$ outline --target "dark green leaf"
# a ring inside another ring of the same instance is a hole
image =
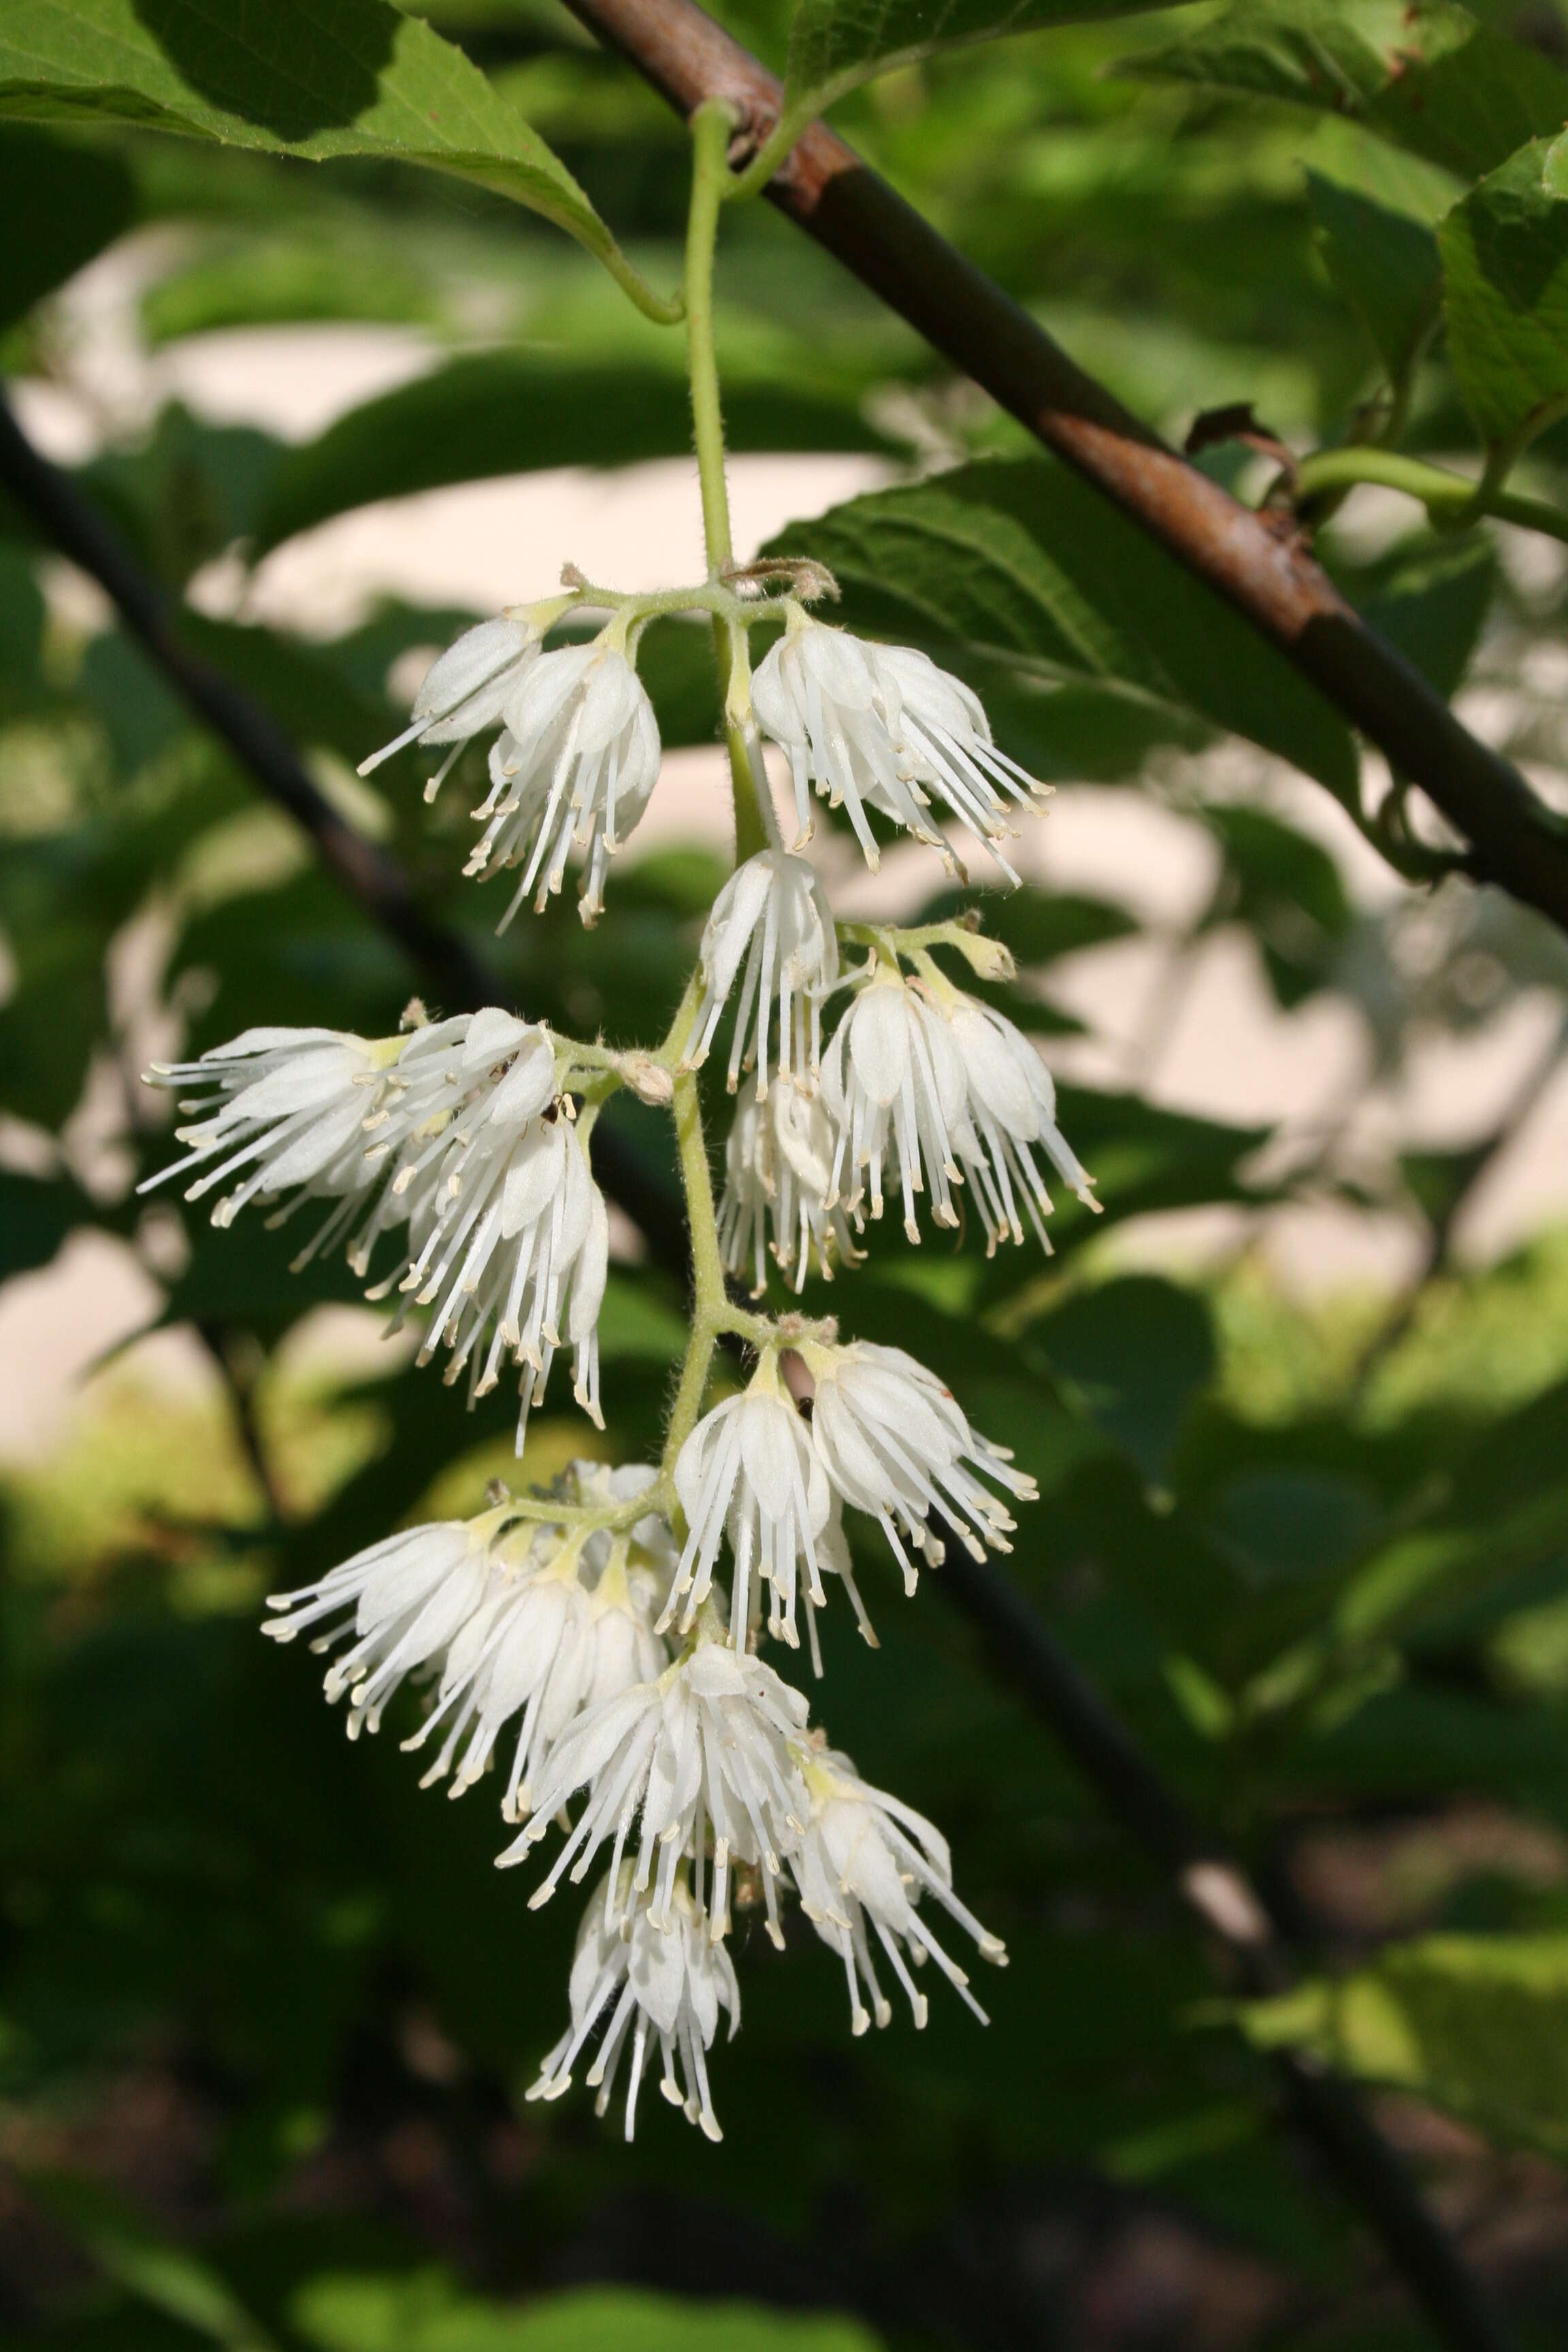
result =
[[[1454,541],[1424,532],[1399,543],[1370,565],[1339,574],[1342,583],[1372,626],[1395,645],[1445,697],[1451,696],[1462,682],[1485,623],[1496,583],[1497,559],[1493,541],[1479,532]]]
[[[119,630],[105,630],[89,643],[75,682],[82,700],[97,715],[105,730],[117,775],[122,780],[134,774],[187,731],[192,722],[188,706],[174,693],[138,643]]]
[[[1541,138],[1522,148],[1457,205],[1439,229],[1448,347],[1460,388],[1483,438],[1492,446],[1519,442],[1542,428],[1568,406],[1568,193],[1546,168],[1555,148]]]
[[[1394,383],[1404,378],[1436,317],[1441,293],[1441,268],[1436,238],[1427,224],[1382,205],[1313,171],[1308,171],[1308,193],[1317,249],[1336,289],[1356,314]]]
[[[22,551],[0,547],[0,711],[26,709],[41,698],[43,681],[40,676],[46,608],[31,556]]]
[[[68,1232],[89,1213],[89,1204],[70,1179],[40,1179],[0,1168],[0,1281],[50,1263]]]
[[[1202,814],[1221,843],[1226,862],[1204,926],[1231,920],[1242,922],[1256,939],[1278,1001],[1288,1010],[1329,982],[1333,948],[1350,928],[1352,910],[1339,867],[1328,852],[1302,833],[1265,811],[1233,803],[1209,803]]]
[[[1316,1469],[1282,1466],[1245,1470],[1229,1479],[1215,1496],[1211,1539],[1259,1588],[1329,1573],[1341,1567],[1364,1541],[1375,1522],[1375,1503],[1365,1484]]]
[[[460,481],[578,463],[612,467],[684,453],[691,442],[689,398],[678,350],[667,364],[628,362],[576,364],[500,352],[460,358],[353,411],[285,460],[259,519],[258,552],[355,506]],[[890,445],[862,419],[853,387],[840,392],[735,374],[725,380],[725,420],[730,446],[737,451],[886,449]],[[595,419],[592,436],[584,439],[584,417]]]
[[[1240,0],[1240,4],[1165,47],[1128,59],[1121,70],[1139,78],[1183,82],[1240,95],[1276,100],[1361,120],[1373,131],[1468,179],[1491,170],[1528,139],[1559,131],[1568,117],[1568,74],[1542,53],[1486,26],[1450,0]]]
[[[570,173],[458,49],[385,0],[268,0],[264,10],[237,17],[225,0],[12,0],[0,32],[0,112],[34,120],[126,121],[211,141],[315,160],[351,156],[402,160],[475,181],[533,209],[571,233],[603,260],[621,264],[613,238]]]
[[[1089,487],[1053,461],[973,465],[926,485],[876,493],[779,534],[769,551],[809,554],[830,565],[844,590],[841,617],[848,627],[919,645],[960,671],[990,665],[1045,688],[1055,679],[1115,682],[1178,714],[1240,733],[1292,761],[1343,796],[1353,793],[1357,761],[1348,730],[1324,700],[1227,607]]]
[[[11,234],[0,241],[0,329],[9,326],[121,234],[132,219],[133,190],[130,173],[118,156],[8,125],[0,133],[0,217],[15,225],[26,218],[26,235]]]
[[[0,1011],[0,1102],[11,1115],[52,1129],[61,1127],[79,1101],[94,1047],[108,1035],[108,1012],[103,964],[104,939],[97,928],[79,920],[61,921],[27,941],[17,983]]]
[[[161,410],[149,438],[138,446],[108,450],[81,469],[79,480],[87,495],[132,542],[144,562],[171,585],[183,587],[198,568],[249,535],[283,449],[269,435],[250,426],[215,425],[197,418],[176,402]]]
[[[1198,1297],[1154,1276],[1129,1276],[1082,1291],[1032,1325],[1028,1332],[1093,1423],[1128,1449],[1145,1478],[1154,1483],[1163,1476],[1191,1406],[1214,1378],[1216,1358],[1208,1313]]]

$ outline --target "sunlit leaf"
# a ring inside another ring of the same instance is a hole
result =
[[[1492,446],[1516,442],[1547,425],[1568,405],[1568,187],[1549,166],[1564,143],[1540,139],[1521,149],[1457,206],[1439,229],[1448,347],[1461,391],[1483,436]]]
[[[1484,25],[1452,0],[1238,0],[1238,4],[1169,45],[1126,59],[1121,70],[1139,78],[1174,81],[1354,117],[1375,132],[1468,179],[1493,169],[1525,141],[1560,130],[1568,115],[1568,74],[1544,54]]]
[[[791,21],[785,103],[791,118],[804,118],[825,110],[846,92],[874,77],[945,49],[1050,26],[1099,20],[1136,12],[1151,0],[801,0]]]
[[[473,181],[543,214],[606,261],[621,263],[613,237],[566,168],[458,49],[385,0],[269,0],[266,9],[237,15],[222,0],[14,0],[0,28],[0,112],[37,121],[119,121],[309,160],[353,156],[405,161]]]
[[[1368,2081],[1413,2092],[1506,2141],[1568,2153],[1568,1936],[1468,1937],[1449,1934],[1391,1948],[1369,1967],[1339,1980],[1319,1979],[1270,2001],[1249,2004],[1240,2012],[1244,2028],[1259,2047],[1298,2047]]]

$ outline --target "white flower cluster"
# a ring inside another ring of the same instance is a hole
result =
[[[732,1641],[710,1608],[677,1652],[665,1633],[689,1570],[654,1498],[655,1470],[574,1463],[549,1498],[502,1500],[479,1517],[405,1528],[298,1591],[274,1595],[263,1633],[330,1653],[326,1698],[348,1701],[348,1737],[374,1730],[403,1683],[423,1690],[423,1720],[404,1745],[417,1751],[440,1739],[422,1785],[447,1780],[455,1798],[500,1763],[500,1813],[521,1829],[499,1862],[523,1862],[580,1796],[581,1812],[531,1901],[544,1904],[567,1874],[578,1885],[608,1843],[609,1866],[584,1916],[568,1993],[573,2022],[545,2060],[531,2096],[557,2099],[595,2029],[603,2032],[588,2076],[605,2113],[623,2051],[631,2042],[625,2130],[630,2139],[649,2034],[659,2038],[665,2094],[712,2138],[721,2138],[705,2063],[722,2010],[738,2029],[742,2002],[728,1951],[738,1878],[782,1946],[781,1885],[792,1881],[819,1937],[845,1956],[855,2032],[866,2030],[857,1970],[881,2026],[889,2020],[867,1937],[876,1936],[921,2026],[927,2011],[904,1963],[931,1958],[974,2007],[965,1978],[916,1910],[925,1893],[970,1932],[987,1960],[1007,1956],[952,1894],[952,1863],[931,1824],[859,1780],[843,1757],[826,1756],[800,1693]],[[770,1507],[749,1481],[753,1462],[770,1495],[768,1453],[788,1441],[773,1429],[736,1465],[728,1500],[757,1520]],[[804,1422],[765,1382],[751,1402]]]
[[[519,1440],[559,1347],[573,1348],[576,1398],[600,1425],[597,1325],[607,1277],[608,1217],[584,1146],[600,1099],[618,1083],[676,1110],[692,1215],[704,1217],[690,1354],[660,1468],[574,1463],[549,1491],[498,1497],[479,1517],[404,1529],[271,1603],[265,1633],[327,1654],[326,1696],[345,1703],[349,1735],[375,1731],[405,1685],[423,1709],[405,1742],[454,1798],[493,1771],[514,1864],[563,1831],[531,1902],[595,1874],[567,1987],[569,2019],[529,2095],[557,2098],[584,2058],[603,2114],[624,2072],[628,2138],[646,2072],[710,2138],[721,2136],[707,2067],[721,2021],[741,2021],[730,1940],[736,1915],[754,1908],[782,1947],[787,1894],[845,1969],[854,2032],[889,2021],[881,1964],[925,2024],[915,1973],[927,1960],[984,2017],[931,1921],[941,1912],[994,1963],[1006,1954],[954,1894],[949,1849],[931,1823],[864,1780],[810,1724],[807,1702],[756,1651],[770,1637],[822,1664],[817,1618],[837,1579],[867,1642],[876,1644],[845,1533],[847,1510],[876,1521],[911,1591],[948,1541],[1004,1551],[1035,1483],[972,1424],[942,1381],[900,1349],[837,1339],[837,1326],[743,1314],[724,1297],[714,1259],[764,1291],[770,1255],[795,1285],[858,1262],[858,1239],[893,1196],[915,1241],[921,1196],[944,1227],[972,1201],[989,1245],[1046,1233],[1047,1164],[1093,1209],[1092,1184],[1058,1127],[1053,1084],[1029,1042],[998,1011],[953,986],[926,949],[945,941],[985,978],[1011,971],[1004,950],[952,923],[909,935],[847,926],[868,960],[841,971],[839,929],[805,846],[814,791],[842,809],[874,869],[873,811],[959,865],[938,819],[966,826],[1016,882],[1001,845],[1040,789],[995,746],[976,697],[916,650],[874,646],[816,622],[794,594],[768,604],[785,631],[726,712],[760,778],[759,729],[788,756],[798,837],[786,847],[763,793],[766,847],[742,863],[711,908],[681,1021],[656,1054],[574,1044],[498,1007],[432,1022],[416,1006],[396,1036],[263,1028],[152,1077],[184,1096],[176,1175],[222,1225],[258,1200],[281,1222],[313,1199],[325,1215],[296,1263],[341,1242],[362,1279],[384,1234],[400,1255],[368,1295],[425,1314],[421,1362],[441,1347],[474,1401],[521,1367]],[[637,601],[598,591],[613,616],[598,636],[547,650],[549,629],[595,593],[578,586],[466,632],[429,669],[405,729],[362,773],[409,743],[445,747],[431,796],[468,742],[493,736],[470,875],[520,871],[502,929],[530,894],[542,908],[579,859],[583,919],[600,913],[609,859],[642,817],[659,772],[659,732],[637,670]],[[689,1156],[700,1129],[694,1078],[730,1013],[728,1083],[737,1100],[718,1216]],[[726,1329],[755,1350],[748,1384],[701,1412],[715,1333]]]
[[[1019,1500],[1034,1499],[1035,1482],[1013,1466],[1011,1454],[977,1433],[936,1377],[901,1349],[863,1341],[840,1347],[803,1337],[791,1344],[795,1361],[816,1384],[810,1422],[798,1411],[781,1378],[777,1349],[765,1349],[749,1387],[701,1418],[677,1458],[674,1481],[689,1529],[662,1622],[672,1622],[679,1601],[683,1632],[709,1596],[722,1541],[727,1538],[733,1563],[731,1639],[740,1648],[755,1633],[762,1615],[761,1584],[769,1586],[767,1632],[796,1648],[796,1591],[803,1591],[815,1665],[820,1674],[814,1612],[826,1601],[824,1568],[841,1579],[865,1636],[872,1633],[855,1580],[839,1517],[846,1504],[880,1524],[912,1593],[918,1578],[908,1544],[937,1564],[942,1550],[931,1518],[946,1519],[976,1558],[989,1546],[1004,1551],[1016,1522],[983,1478]]]
[[[576,1399],[600,1425],[597,1322],[607,1275],[608,1214],[574,1129],[571,1098],[557,1092],[556,1048],[548,1030],[492,1007],[376,1040],[323,1029],[254,1029],[192,1063],[154,1066],[150,1080],[174,1089],[207,1088],[180,1105],[192,1122],[175,1129],[189,1151],[142,1189],[201,1169],[184,1196],[195,1201],[232,1176],[239,1180],[213,1210],[214,1223],[227,1225],[252,1199],[286,1202],[272,1222],[280,1223],[310,1198],[333,1204],[295,1266],[341,1240],[362,1278],[384,1232],[401,1237],[404,1255],[369,1296],[401,1293],[398,1320],[415,1304],[429,1311],[419,1361],[447,1346],[448,1382],[468,1372],[470,1402],[496,1386],[503,1360],[522,1367],[519,1451],[529,1409],[542,1394],[557,1348],[573,1347]]]
[[[346,1642],[327,1670],[324,1686],[329,1702],[347,1697],[349,1737],[378,1729],[385,1706],[404,1681],[417,1677],[431,1694],[424,1725],[405,1745],[420,1749],[438,1729],[445,1735],[422,1785],[445,1779],[457,1762],[449,1793],[457,1797],[488,1769],[505,1726],[521,1717],[501,1801],[503,1818],[519,1820],[530,1810],[530,1790],[559,1739],[582,1714],[663,1671],[669,1651],[653,1626],[677,1559],[666,1523],[656,1512],[637,1516],[621,1531],[584,1525],[584,1514],[637,1501],[658,1475],[641,1465],[614,1470],[580,1461],[570,1465],[554,1496],[522,1511],[510,1496],[474,1520],[424,1524],[374,1545],[300,1591],[272,1596],[264,1632],[285,1643],[309,1630],[311,1648],[323,1654]],[[560,1520],[547,1516],[552,1500],[563,1507]]]
[[[905,1233],[918,1243],[917,1195],[927,1195],[935,1224],[954,1228],[961,1221],[955,1188],[966,1184],[992,1252],[1004,1239],[1023,1242],[1025,1216],[1049,1254],[1045,1220],[1053,1206],[1037,1155],[1041,1153],[1090,1211],[1100,1210],[1089,1178],[1057,1124],[1054,1084],[1033,1045],[1005,1015],[953,986],[935,968],[910,981],[894,957],[878,958],[847,983],[855,991],[824,1055],[820,1048],[821,1005],[837,985],[837,958],[781,963],[780,1006],[790,1005],[793,1031],[781,1019],[779,1034],[810,1041],[769,1076],[766,1019],[757,1024],[758,1089],[739,1105],[729,1138],[719,1232],[727,1270],[764,1290],[769,1251],[799,1291],[813,1263],[824,1276],[858,1256],[852,1234],[883,1214],[887,1192],[901,1195]],[[731,1087],[742,1059],[757,968],[774,968],[780,870],[802,861],[770,852],[742,865],[711,913],[702,945],[705,992],[685,1056],[688,1066],[703,1061],[749,936],[752,941],[731,1055]]]
[[[543,651],[543,635],[574,601],[569,595],[481,624],[458,638],[426,674],[405,730],[361,765],[364,775],[410,743],[451,747],[426,790],[431,798],[468,741],[500,729],[489,753],[490,793],[474,814],[484,827],[465,871],[481,877],[521,866],[523,875],[500,927],[504,929],[531,891],[541,908],[562,884],[573,851],[584,862],[580,909],[588,922],[601,912],[608,860],[641,820],[658,778],[661,748],[654,710],[635,670],[635,642],[622,615],[591,641]],[[971,689],[916,649],[876,645],[816,621],[790,598],[784,632],[752,680],[752,713],[762,731],[786,753],[794,780],[799,848],[813,831],[809,787],[846,812],[869,867],[877,871],[881,855],[867,817],[871,809],[940,852],[952,872],[963,869],[931,814],[933,801],[982,841],[1010,882],[1019,878],[1000,846],[1014,832],[1008,803],[1029,810],[1047,791],[994,745],[983,707]],[[747,996],[760,985],[759,1087],[766,1091],[766,1003],[774,976],[798,990],[833,952],[833,926],[806,868],[779,849],[773,909],[748,968]],[[762,916],[754,879],[740,889],[732,912],[749,935]],[[789,1048],[784,993],[781,992],[780,1059]]]

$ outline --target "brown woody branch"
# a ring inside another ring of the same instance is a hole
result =
[[[1409,663],[1366,625],[1341,595],[1287,519],[1257,514],[1173,451],[1079,368],[1025,311],[942,237],[823,122],[805,131],[765,192],[773,202],[941,352],[1252,623],[1384,753],[1397,779],[1418,785],[1468,845],[1468,868],[1568,929],[1568,825],[1541,802],[1510,762],[1478,740]],[[574,15],[606,44],[625,55],[676,109],[689,117],[706,99],[727,98],[742,122],[735,160],[754,152],[780,115],[779,80],[691,0],[565,0]]]

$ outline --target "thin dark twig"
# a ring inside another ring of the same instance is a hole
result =
[[[447,1012],[473,1011],[497,1002],[505,992],[465,940],[428,914],[396,856],[348,825],[312,781],[291,741],[270,714],[182,640],[176,607],[75,483],[35,449],[0,394],[0,482],[54,546],[99,583],[156,668],[229,749],[266,794],[300,824],[326,866],[357,905],[405,950],[433,1000]],[[679,1268],[686,1265],[685,1227],[679,1198],[643,1160],[617,1126],[612,1105],[595,1129],[594,1163],[605,1190],[641,1227],[657,1256]]]
[[[1234,1855],[1190,1812],[1051,1632],[1016,1580],[988,1558],[978,1561],[952,1537],[937,1583],[984,1634],[1000,1673],[1015,1684],[1127,1832],[1171,1874],[1183,1898],[1230,1953],[1238,1990],[1250,1996],[1279,1991],[1294,1979],[1298,1964],[1289,1938]],[[1458,2248],[1428,2210],[1403,2160],[1373,2124],[1360,2099],[1342,2078],[1309,2056],[1277,2051],[1270,2060],[1287,2111],[1349,2203],[1369,2227],[1441,2340],[1459,2352],[1507,2352],[1507,2337]]]
[[[256,1408],[255,1368],[243,1360],[240,1349],[245,1337],[226,1325],[202,1319],[195,1327],[221,1375],[230,1400],[242,1447],[273,1522],[284,1526],[292,1515],[278,1481],[261,1432]]]
[[[1236,608],[1385,754],[1396,776],[1419,785],[1470,846],[1469,867],[1568,929],[1568,824],[1541,802],[1511,763],[1477,740],[1411,665],[1362,620],[1314,561],[1291,517],[1257,514],[1172,450],[1071,360],[1026,312],[953,247],[820,121],[805,131],[765,192],[773,202],[963,373]],[[744,127],[736,141],[736,161],[753,152],[779,118],[782,92],[779,81],[692,0],[565,0],[581,22],[628,59],[682,115],[714,97],[728,99]]]
[[[468,949],[420,909],[397,860],[353,834],[326,803],[270,716],[181,643],[167,601],[79,490],[33,448],[0,399],[0,479],[58,546],[100,583],[161,672],[225,742],[266,793],[296,816],[350,896],[404,948],[425,980],[455,1010],[497,1002],[498,987]],[[943,1574],[945,1589],[996,1646],[1006,1670],[1114,1814],[1176,1882],[1184,1898],[1243,1962],[1247,1982],[1264,1990],[1289,1976],[1287,1944],[1237,1864],[1201,1831],[1098,1693],[1058,1644],[1019,1587],[992,1562],[974,1563],[954,1539]],[[1455,2352],[1506,2352],[1455,2249],[1421,2202],[1400,2161],[1343,2083],[1289,2055],[1276,2061],[1296,2123]],[[595,1129],[594,1168],[605,1190],[641,1227],[655,1260],[686,1278],[689,1261],[681,1209],[608,1125],[607,1115]]]

